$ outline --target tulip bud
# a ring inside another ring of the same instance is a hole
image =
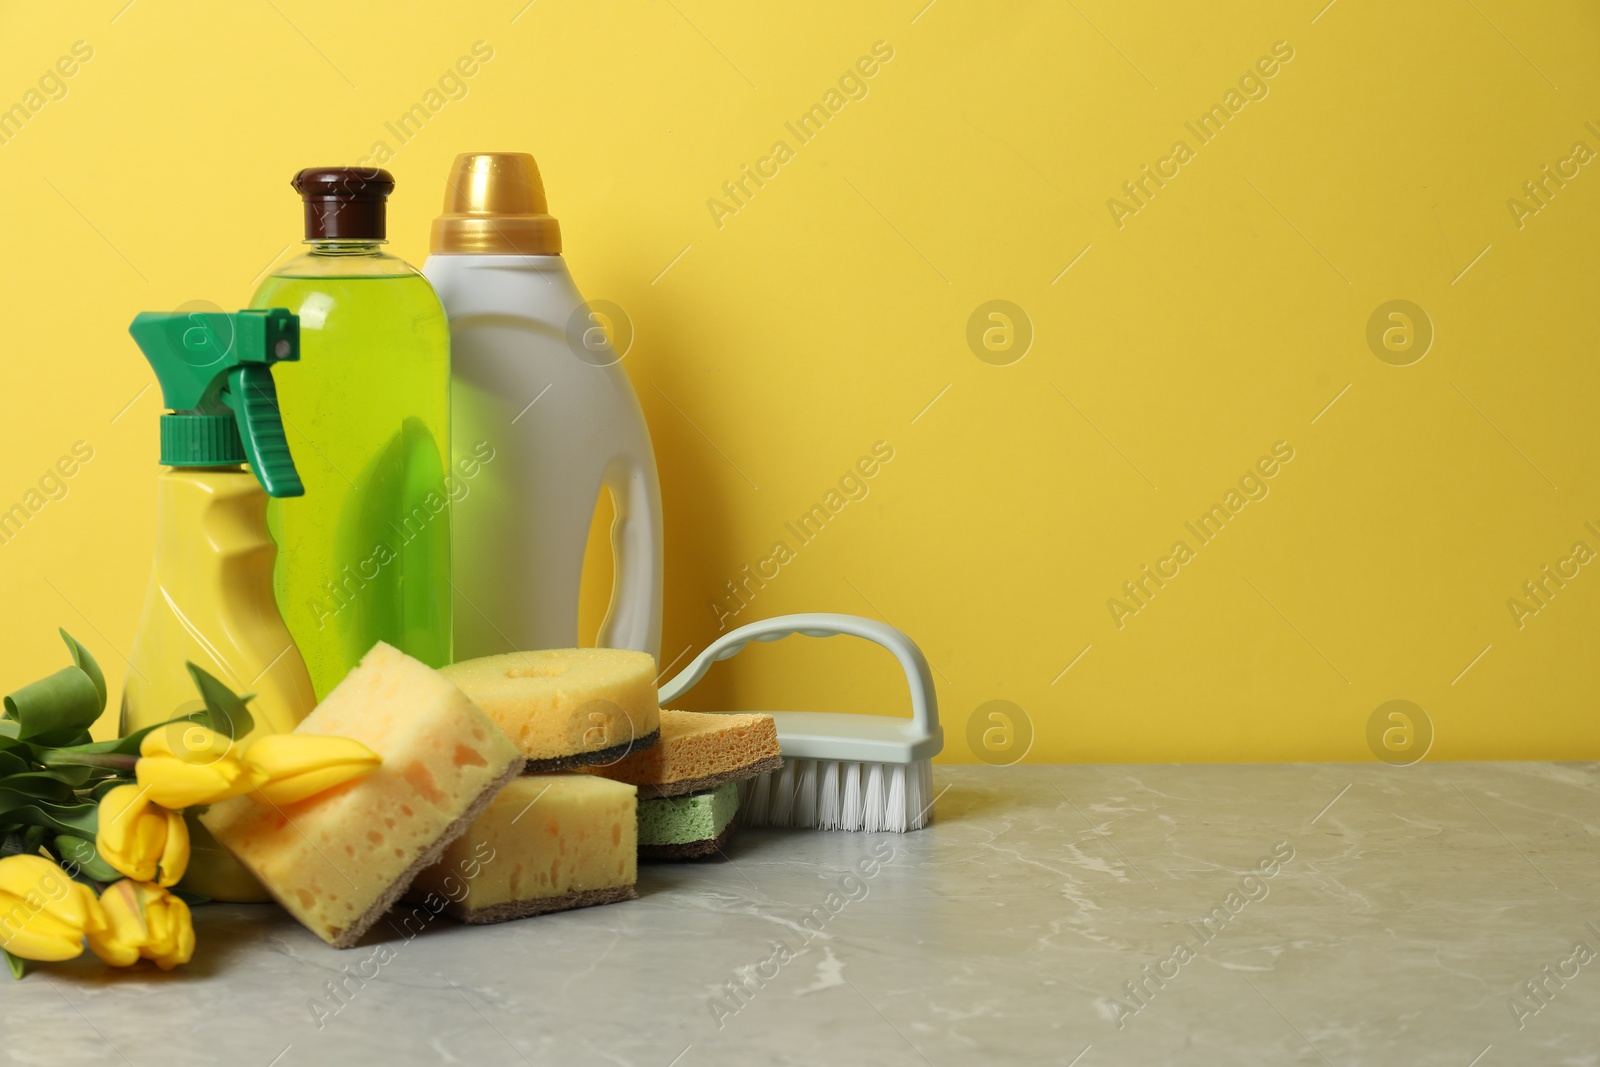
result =
[[[290,733],[262,736],[252,743],[246,754],[246,760],[267,779],[250,795],[261,802],[276,805],[288,805],[369,774],[379,766],[382,757],[351,738]]]
[[[98,809],[97,849],[101,857],[120,874],[141,881],[153,881],[162,886],[174,886],[186,870],[190,854],[189,833],[182,814],[151,803],[146,787],[131,784],[112,788],[101,800]]]
[[[259,784],[260,776],[233,752],[234,743],[226,737],[198,724],[180,721],[150,732],[143,739],[135,772],[139,784],[147,789],[150,800],[163,807],[176,810],[195,805],[209,804],[249,792]]]
[[[0,858],[0,946],[17,957],[39,961],[60,961],[80,956],[84,937],[104,929],[107,919],[89,887],[73,881],[59,866],[41,856],[20,854]]]
[[[105,962],[115,966],[130,966],[142,957],[153,960],[161,969],[168,970],[191,959],[194,948],[194,934],[190,912],[184,901],[158,886],[126,879],[112,884],[101,894],[100,903],[105,919],[102,929],[88,932],[90,949]]]

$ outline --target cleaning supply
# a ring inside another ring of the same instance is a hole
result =
[[[456,655],[466,659],[522,649],[566,648],[578,645],[579,591],[587,540],[601,489],[610,491],[615,518],[611,530],[615,567],[611,602],[595,644],[659,654],[663,587],[662,517],[657,471],[646,423],[618,352],[606,336],[600,312],[584,302],[565,266],[558,222],[549,215],[540,173],[532,156],[520,153],[469,153],[454,162],[424,269],[448,311],[452,338],[452,422],[456,454],[488,441],[496,457],[452,511]]]
[[[418,873],[435,863],[447,845],[462,834],[505,784],[522,772],[523,759],[509,739],[448,680],[412,657],[379,642],[301,724],[296,732],[350,738],[383,758],[380,767],[365,777],[289,805],[263,804],[248,794],[212,805],[201,821],[261,882],[287,911],[314,933],[337,948],[351,948],[405,891]]]
[[[307,251],[272,272],[256,290],[253,307],[286,307],[300,316],[304,362],[293,380],[281,384],[286,430],[308,491],[304,499],[277,501],[268,516],[280,551],[275,579],[279,606],[308,666],[316,694],[324,697],[379,639],[436,668],[451,661],[450,505],[464,483],[450,469],[449,334],[444,312],[430,285],[413,267],[384,252],[386,200],[395,183],[382,169],[322,168],[299,171],[292,184],[304,199]]]
[[[656,661],[646,653],[622,649],[584,648],[512,653],[460,662],[441,671],[511,737],[528,760],[528,772],[548,772],[589,765],[607,764],[655,745],[661,731],[655,685]]]
[[[185,665],[191,661],[236,690],[255,694],[250,706],[256,734],[290,732],[316,703],[306,669],[273,599],[272,572],[276,551],[264,520],[268,498],[295,497],[304,491],[285,439],[275,396],[273,365],[300,358],[297,317],[280,309],[236,313],[143,313],[135,318],[129,331],[156,374],[168,412],[160,417],[161,463],[167,468],[158,476],[156,556],[130,657],[121,708],[121,732],[125,734],[199,710],[194,682]],[[264,890],[190,817],[192,857],[182,884],[184,889],[217,899],[243,902],[268,900]]]
[[[711,790],[687,795],[655,798],[639,801],[638,822],[639,857],[648,861],[676,861],[707,858],[718,853],[727,843],[734,829],[734,818],[739,806],[738,789],[734,782],[727,782]]]
[[[778,770],[783,765],[773,716],[762,714],[706,713],[661,709],[659,743],[604,766],[583,769],[590,773],[637,786],[641,799],[683,795],[712,789],[726,782],[741,781]]]
[[[915,644],[900,631],[877,621],[849,615],[817,613],[781,616],[741,626],[717,639],[659,691],[662,705],[674,702],[706,675],[713,663],[734,656],[752,641],[772,641],[793,634],[817,637],[851,635],[878,643],[893,653],[905,673],[911,692],[911,719],[871,715],[792,711],[772,712],[784,761],[783,769],[740,784],[742,825],[901,832],[922,828],[931,818],[933,804],[931,759],[942,749],[943,735],[938,721],[936,696],[926,660]]]
[[[551,912],[635,899],[638,860],[636,798],[632,786],[588,776],[531,774],[508,783],[461,837],[446,848],[439,861],[418,876],[407,897],[468,923],[493,923]]]

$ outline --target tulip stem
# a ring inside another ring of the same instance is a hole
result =
[[[99,754],[85,753],[76,753],[64,750],[55,750],[42,761],[49,766],[80,765],[126,771],[133,771],[139,758],[138,755],[110,753]]]

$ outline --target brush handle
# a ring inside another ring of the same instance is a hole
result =
[[[806,613],[775,617],[736,628],[713,642],[677,675],[659,690],[659,702],[663,707],[675,701],[702,679],[714,663],[735,656],[752,641],[771,642],[794,634],[820,638],[848,634],[871,641],[893,652],[905,673],[911,694],[912,716],[908,723],[908,740],[926,741],[942,737],[938,723],[937,700],[927,661],[918,647],[902,632],[882,622],[857,616],[827,613]]]

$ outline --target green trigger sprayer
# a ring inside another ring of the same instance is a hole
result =
[[[120,728],[124,734],[196,711],[198,694],[184,664],[192,661],[238,693],[255,693],[249,706],[257,733],[291,731],[316,703],[305,665],[282,620],[272,591],[276,549],[266,526],[266,497],[300,496],[304,490],[287,445],[272,373],[273,364],[299,360],[299,320],[285,309],[233,313],[140,313],[129,330],[156,374],[167,411],[160,418],[160,461],[165,468],[158,479],[156,554],[123,694]],[[193,857],[181,886],[214,899],[245,902],[270,898],[195,819],[188,819]]]
[[[161,385],[166,407],[175,412],[161,417],[162,463],[176,467],[231,465],[247,460],[266,492],[273,497],[300,496],[304,491],[291,457],[283,429],[271,369],[273,363],[299,359],[299,318],[283,309],[234,313],[139,313],[129,330],[151,365]]]

